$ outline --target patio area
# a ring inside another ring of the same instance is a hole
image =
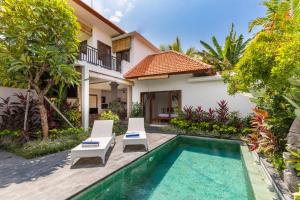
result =
[[[122,136],[117,136],[115,146],[107,154],[107,162],[105,166],[101,162],[100,158],[91,158],[81,159],[70,169],[69,151],[62,152],[34,159],[27,160],[6,152],[0,151],[0,193],[1,199],[8,199],[12,200],[17,199],[65,199],[112,173],[135,160],[145,154],[146,152],[143,147],[127,147],[125,152],[122,151]],[[149,147],[149,151],[150,151],[164,143],[175,137],[176,135],[170,134],[148,133]]]

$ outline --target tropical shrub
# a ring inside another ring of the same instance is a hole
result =
[[[44,102],[44,97],[49,91],[52,86],[62,83],[74,85],[79,83],[79,75],[74,66],[78,51],[78,35],[80,28],[79,24],[73,10],[68,4],[66,0],[53,0],[49,1],[41,0],[1,0],[0,3],[0,36],[0,79],[1,85],[9,86],[10,82],[18,82],[22,85],[29,84],[36,92],[42,130],[45,140],[48,136],[48,125],[47,112]]]
[[[123,128],[122,128],[120,119],[118,115],[114,113],[110,110],[109,111],[103,112],[99,117],[100,120],[112,120],[114,121],[114,125],[113,130],[116,134],[117,135],[123,134],[124,132]]]
[[[286,165],[285,165],[283,157],[281,153],[279,152],[278,152],[274,153],[275,154],[269,156],[268,160],[273,166],[282,177],[282,171],[286,169]]]
[[[137,102],[136,102],[132,104],[132,111],[131,109],[130,117],[136,118],[138,117],[142,117],[142,109],[141,105]]]
[[[76,127],[79,127],[80,126],[81,114],[78,109],[79,108],[72,108],[64,112],[65,117],[70,121],[70,123]]]
[[[187,134],[196,134],[200,132],[206,133],[215,136],[220,136],[222,137],[228,135],[234,136],[245,135],[249,133],[249,117],[241,118],[238,112],[230,112],[226,101],[222,100],[222,101],[218,102],[218,107],[215,109],[209,108],[207,112],[200,106],[195,108],[192,106],[184,106],[183,111],[177,110],[178,117],[174,118],[170,121],[171,125],[186,133]]]
[[[109,104],[109,108],[111,111],[119,116],[121,116],[124,111],[124,109],[121,103],[122,102],[117,101],[113,101]]]
[[[86,132],[81,128],[70,128],[68,129],[63,129],[59,130],[57,129],[53,129],[49,131],[49,137],[47,140],[43,140],[40,138],[26,142],[27,143],[21,143],[14,139],[10,137],[10,139],[4,137],[9,136],[19,137],[19,133],[16,131],[6,131],[0,132],[0,135],[6,135],[1,137],[0,144],[0,148],[16,154],[26,158],[32,158],[37,157],[70,149],[74,147],[79,144],[89,136],[88,132]],[[37,131],[36,135],[41,135],[41,131]]]
[[[220,100],[222,101],[218,102],[218,106],[219,106],[216,110],[216,118],[219,123],[227,123],[229,115],[229,109],[227,105],[227,102],[224,100]]]
[[[0,98],[2,101],[0,104],[0,110],[2,114],[0,116],[0,130],[7,129],[15,130],[19,129],[23,129],[25,113],[26,105],[27,95],[23,95],[22,93],[16,93],[12,96],[16,97],[16,100],[14,101],[11,100],[11,97],[5,98],[7,99]],[[39,120],[39,113],[36,102],[33,98],[34,97],[30,96],[29,101],[28,118],[26,127],[30,129],[31,130],[37,129],[40,125]]]
[[[277,139],[271,131],[267,124],[268,113],[266,111],[256,108],[254,109],[253,110],[254,114],[251,121],[252,127],[252,133],[248,134],[244,140],[249,144],[250,148],[252,151],[257,150],[265,155],[270,155],[274,154],[278,147]]]
[[[290,154],[291,154],[291,158],[288,160],[286,161],[294,164],[293,165],[293,166],[297,173],[297,176],[300,176],[300,153],[299,153],[296,151],[289,149],[287,149]]]
[[[228,84],[228,92],[232,94],[239,92],[253,92],[257,93],[263,91],[257,98],[255,102],[258,107],[265,110],[269,113],[268,122],[271,131],[278,139],[280,143],[279,147],[280,151],[284,151],[285,147],[285,139],[289,129],[294,119],[293,107],[286,101],[282,95],[287,93],[291,87],[288,79],[291,77],[299,77],[300,67],[300,57],[298,53],[300,50],[300,18],[299,11],[300,5],[298,0],[283,0],[279,1],[267,0],[262,2],[267,11],[265,16],[253,20],[249,28],[251,31],[254,26],[259,25],[263,27],[261,31],[257,33],[249,43],[242,57],[225,79]]]

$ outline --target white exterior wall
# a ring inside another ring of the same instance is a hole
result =
[[[131,42],[130,57],[130,62],[123,61],[122,64],[122,74],[124,74],[129,70],[132,68],[137,64],[143,59],[147,56],[152,54],[156,53],[154,50],[147,46],[142,42],[138,39],[133,37]]]
[[[254,104],[249,101],[249,98],[240,94],[236,94],[235,96],[231,96],[227,94],[227,87],[220,78],[216,80],[217,79],[212,78],[209,80],[201,82],[190,82],[189,80],[193,76],[190,74],[186,75],[176,75],[172,76],[168,79],[148,80],[141,80],[143,81],[136,80],[134,81],[133,92],[133,102],[140,102],[140,92],[149,92],[177,90],[181,90],[182,94],[182,107],[191,105],[195,107],[198,106],[202,106],[205,110],[217,107],[217,102],[221,100],[226,100],[231,111],[238,111],[244,116],[250,113],[252,108],[254,107]],[[203,78],[207,79],[208,77]]]
[[[17,93],[23,93],[21,94],[26,95],[27,90],[25,89],[16,88],[4,87],[0,87],[0,97],[6,99],[4,98],[11,97],[9,98],[13,101],[16,101],[17,99],[14,95]],[[34,90],[33,89],[31,95],[37,96],[36,95],[36,94]]]
[[[88,40],[88,44],[94,47],[95,48],[97,48],[97,41],[101,41],[103,43],[107,44],[108,46],[112,46],[112,42],[111,37],[109,34],[95,26],[94,25],[92,32],[93,36]]]

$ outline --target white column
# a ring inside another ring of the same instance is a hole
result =
[[[82,108],[81,110],[82,112],[82,125],[84,129],[84,130],[88,130],[89,126],[89,69],[87,66],[83,66],[82,69],[81,78],[82,76],[81,85],[81,96],[82,102],[81,100],[82,106],[81,104]]]
[[[131,111],[132,107],[132,86],[128,86],[127,89],[127,116],[129,119]]]

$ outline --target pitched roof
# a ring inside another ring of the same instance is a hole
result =
[[[194,73],[208,70],[213,68],[209,65],[178,52],[172,51],[166,51],[155,54],[150,55],[145,58],[141,61],[134,67],[125,74],[124,77],[130,79],[134,78],[150,76],[165,75],[184,74],[189,73]]]
[[[88,5],[82,1],[80,0],[73,0],[73,2],[74,2],[86,10],[99,19],[115,30],[121,34],[123,34],[127,32],[125,31],[115,24],[100,14]]]

